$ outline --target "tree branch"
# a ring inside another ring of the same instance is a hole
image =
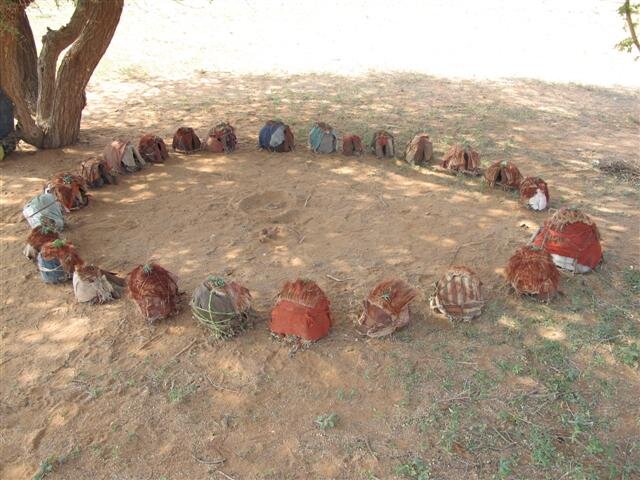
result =
[[[632,19],[631,12],[630,1],[626,0],[623,7],[625,12],[625,15],[632,41],[638,50],[640,52],[640,44],[636,35],[635,26]]]
[[[55,95],[57,62],[60,53],[75,41],[80,35],[89,18],[89,13],[86,0],[80,0],[68,24],[57,30],[48,30],[42,39],[43,45],[38,61],[38,106],[36,116],[37,124],[46,125],[51,115]]]
[[[118,25],[124,4],[124,0],[79,0],[78,9],[82,3],[87,9],[88,18],[78,38],[71,46],[61,62],[55,81],[55,92],[49,120],[50,125],[55,126],[55,131],[47,130],[44,147],[56,146],[73,143],[77,138],[82,111],[86,103],[85,96],[85,89],[95,69],[108,47]]]
[[[18,48],[17,54],[20,61],[21,75],[27,103],[32,112],[36,110],[38,91],[37,60],[37,53],[33,33],[25,10],[21,9],[18,14],[17,48]]]
[[[12,101],[14,105],[14,114],[18,121],[17,136],[38,147],[42,144],[43,132],[37,125],[32,115],[34,113],[29,104],[28,86],[24,84],[26,69],[21,65],[26,59],[21,56],[24,51],[24,47],[19,45],[20,39],[19,34],[26,29],[21,23],[26,17],[23,6],[16,4],[4,5],[2,11],[5,28],[0,29],[0,72],[0,86]]]

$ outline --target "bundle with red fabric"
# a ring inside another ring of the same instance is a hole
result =
[[[79,303],[102,304],[120,298],[125,285],[125,280],[119,277],[115,273],[105,271],[93,265],[77,265],[73,277],[73,285],[76,298]]]
[[[575,208],[563,207],[556,212],[550,219],[546,220],[544,224],[534,236],[533,245],[542,248],[551,254],[553,261],[558,267],[577,273],[588,273],[602,261],[602,250],[599,231],[594,221],[580,210]]]
[[[356,328],[359,333],[374,338],[386,336],[407,325],[410,321],[409,304],[417,294],[416,290],[400,279],[390,279],[382,282],[375,287],[364,301],[364,310],[357,323]]]
[[[79,209],[85,207],[89,202],[89,196],[87,193],[87,184],[82,176],[73,174],[68,172],[62,172],[53,176],[45,188],[45,193],[52,193],[64,208],[68,211]]]
[[[440,164],[442,168],[455,172],[458,172],[469,175],[477,176],[481,174],[480,163],[480,157],[479,153],[470,147],[465,148],[461,145],[457,144],[452,146],[443,158]]]
[[[175,133],[173,137],[172,146],[173,150],[183,153],[190,153],[201,149],[201,142],[199,138],[196,134],[193,128],[187,127],[180,127]]]
[[[342,150],[344,155],[346,156],[363,155],[364,151],[361,138],[357,135],[350,134],[343,137],[343,146]]]
[[[81,266],[84,262],[80,257],[75,248],[72,244],[61,239],[57,239],[42,246],[37,258],[38,266],[43,280],[47,283],[58,283],[71,279],[77,266]]]
[[[419,133],[407,144],[405,151],[405,160],[412,165],[424,165],[431,161],[433,156],[433,146],[428,134],[424,133]]]
[[[518,189],[522,180],[522,176],[519,170],[515,164],[507,159],[503,161],[498,161],[491,165],[485,172],[484,177],[491,187],[499,185],[506,189]]]
[[[309,341],[315,341],[327,335],[332,324],[329,299],[316,283],[310,280],[299,279],[293,282],[287,282],[282,288],[271,314],[270,329],[273,333],[280,335],[293,336]]]
[[[136,303],[144,318],[151,323],[157,320],[166,318],[178,312],[180,300],[180,294],[177,284],[177,277],[159,265],[153,263],[136,266],[129,274],[127,280],[127,290],[129,295]]]
[[[140,138],[138,148],[139,152],[146,162],[155,163],[164,163],[169,157],[169,155],[164,140],[158,136],[151,134],[145,134]]]
[[[379,158],[393,158],[395,154],[394,143],[394,137],[389,132],[382,130],[375,132],[372,140],[371,145],[372,152]]]
[[[480,315],[485,302],[481,281],[476,273],[470,268],[463,266],[451,266],[445,274],[436,284],[436,288],[434,293],[430,300],[430,306],[433,311],[445,315],[452,320],[458,320],[469,321]]]
[[[222,122],[209,131],[205,149],[214,153],[230,153],[236,149],[237,139],[234,127],[228,123]]]
[[[544,210],[548,207],[549,199],[549,192],[547,184],[542,178],[536,177],[526,177],[521,181],[519,189],[520,189],[520,199],[523,204],[534,210],[540,211]]]
[[[44,244],[55,241],[59,238],[59,234],[54,228],[47,226],[39,225],[31,230],[26,240],[26,243],[23,252],[26,257],[31,260],[36,260],[38,254]]]
[[[103,157],[109,172],[126,173],[131,173],[139,171],[147,164],[138,150],[129,140],[123,139],[117,139],[108,144],[103,151]]]
[[[523,294],[536,296],[542,300],[550,300],[557,294],[560,277],[559,272],[549,254],[540,248],[532,246],[523,246],[509,260],[506,270],[507,280],[518,294]]]
[[[219,276],[209,276],[204,282],[197,287],[193,294],[190,304],[194,318],[209,330],[212,336],[218,339],[229,338],[246,329],[249,325],[252,316],[251,301],[251,295],[248,289],[236,282],[226,280]]]
[[[89,187],[93,188],[97,188],[101,187],[105,184],[116,184],[117,182],[116,172],[113,171],[108,163],[101,157],[92,157],[81,163],[81,175]]]

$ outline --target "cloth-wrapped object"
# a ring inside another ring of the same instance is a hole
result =
[[[177,277],[159,265],[151,263],[137,266],[129,273],[127,280],[127,293],[136,303],[141,313],[146,320],[151,323],[157,320],[166,318],[178,312],[180,300],[180,294],[177,284]]]
[[[361,138],[357,135],[350,134],[343,137],[343,144],[342,151],[345,156],[363,155],[364,150]]]
[[[13,104],[10,98],[0,88],[0,162],[8,155],[16,149],[18,139],[15,132]]]
[[[62,172],[55,175],[50,179],[45,188],[45,193],[52,193],[57,199],[66,211],[76,210],[87,206],[89,202],[89,197],[87,193],[87,185],[83,176],[67,172]]]
[[[310,131],[309,136],[309,146],[312,151],[316,153],[330,154],[336,152],[337,148],[337,135],[331,126],[323,122],[317,122]]]
[[[522,294],[534,296],[546,301],[551,299],[557,294],[560,278],[560,274],[549,253],[540,248],[533,246],[524,246],[517,250],[514,255],[510,258],[506,270],[507,280],[518,294]]]
[[[205,146],[205,149],[214,153],[229,153],[235,151],[237,144],[237,139],[234,127],[228,123],[222,122],[214,127],[209,131]]]
[[[197,287],[193,294],[190,304],[193,316],[197,320],[210,331],[212,336],[219,339],[231,337],[246,329],[251,319],[251,295],[248,289],[233,281],[228,281],[218,276],[209,276],[204,282]]]
[[[77,266],[83,265],[83,262],[74,246],[70,243],[62,239],[57,239],[53,241],[45,244],[41,248],[37,258],[38,267],[40,271],[42,279],[47,283],[60,283],[71,279]]]
[[[600,233],[594,221],[586,214],[576,208],[564,207],[553,214],[544,224],[533,237],[532,244],[550,253],[554,263],[559,267],[575,273],[587,273],[594,269],[602,260],[602,248],[600,242]]]
[[[78,265],[73,274],[73,286],[76,299],[79,303],[103,304],[111,301],[120,298],[125,285],[125,281],[113,273],[104,271],[93,265]]]
[[[201,141],[192,127],[179,127],[173,137],[172,146],[173,150],[182,153],[190,153],[201,149]]]
[[[315,341],[327,335],[332,325],[332,319],[329,300],[320,287],[314,281],[298,279],[292,282],[286,282],[280,292],[275,305],[271,312],[270,331],[279,335],[295,336],[308,341]]]
[[[28,259],[35,261],[39,252],[44,244],[55,241],[59,238],[59,234],[54,228],[47,226],[39,225],[32,229],[27,237],[23,253]]]
[[[374,154],[379,158],[393,158],[395,154],[394,141],[393,135],[386,131],[381,130],[376,132],[375,132],[370,146],[373,154]]]
[[[53,194],[49,193],[43,193],[38,195],[28,202],[23,209],[23,214],[30,227],[34,228],[40,225],[51,227],[58,231],[62,231],[64,227],[63,207]]]
[[[294,140],[294,136],[289,126],[277,120],[269,120],[262,128],[259,133],[259,146],[260,148],[276,152],[288,152],[293,150],[295,144]]]
[[[84,179],[88,187],[93,188],[99,188],[107,184],[116,184],[117,182],[116,172],[113,171],[103,157],[92,157],[82,162],[81,167],[81,175]]]
[[[405,151],[405,158],[406,162],[412,165],[424,165],[430,162],[433,156],[433,146],[428,134],[424,133],[421,133],[414,136],[414,138],[408,142]]]
[[[492,187],[498,185],[506,189],[518,189],[522,180],[522,176],[517,166],[509,160],[504,160],[495,162],[488,168],[486,170],[484,174],[485,181]]]
[[[140,170],[145,166],[145,162],[137,148],[127,140],[115,140],[106,146],[103,152],[103,157],[110,172],[125,173],[132,173]]]
[[[470,147],[463,147],[462,145],[456,144],[449,149],[443,158],[440,164],[441,167],[448,170],[474,176],[477,176],[481,174],[480,163],[480,157],[479,153]]]
[[[434,312],[445,315],[452,320],[456,320],[469,321],[480,315],[484,306],[485,302],[481,281],[476,273],[471,269],[465,266],[451,266],[440,280],[436,284],[434,293],[430,299],[430,307]]]
[[[386,336],[407,325],[410,321],[409,304],[417,294],[416,290],[400,279],[392,279],[381,282],[372,290],[364,301],[364,310],[357,322],[356,328],[359,333],[374,338]]]
[[[143,159],[147,162],[152,163],[164,163],[169,157],[165,142],[162,138],[153,134],[145,134],[140,139],[138,145],[138,150]]]
[[[526,177],[521,181],[519,189],[521,202],[528,207],[534,210],[539,211],[545,210],[548,206],[549,202],[549,192],[547,184],[542,178],[536,177]]]

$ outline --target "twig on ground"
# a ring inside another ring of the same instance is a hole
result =
[[[188,345],[177,353],[175,354],[173,358],[176,358],[184,353],[190,349],[197,341],[197,339],[193,339]]]
[[[469,391],[464,391],[459,394],[454,396],[445,398],[446,399],[439,400],[439,404],[441,402],[449,402],[457,400],[469,400],[472,398],[468,395]]]
[[[369,439],[366,436],[365,438],[365,445],[367,448],[372,457],[378,460],[377,454],[374,452],[371,446]]]
[[[209,382],[213,387],[218,389],[230,391],[236,393],[240,393],[239,391],[214,383],[206,373],[205,376]]]
[[[225,462],[227,460],[224,458],[212,460],[208,460],[200,458],[194,454],[192,452],[192,456],[197,462],[208,465],[212,465],[221,464]]]
[[[389,205],[384,199],[380,193],[378,196],[378,198],[384,207],[387,208],[389,207]]]
[[[143,350],[145,348],[155,340],[161,336],[166,333],[167,329],[165,329],[165,330],[158,334],[152,337],[145,342],[139,348],[139,350]]]
[[[228,480],[235,480],[234,478],[228,475],[222,471],[221,470],[217,470],[217,474],[218,473],[224,477]]]
[[[306,198],[306,199],[304,203],[304,208],[306,208],[308,204],[308,203],[311,198],[313,194],[313,192],[311,192]]]
[[[288,229],[294,233],[295,233],[298,238],[298,244],[300,244],[304,241],[305,237],[304,235],[303,235],[297,230],[292,227],[285,227]]]
[[[469,242],[458,246],[455,252],[449,265],[453,265],[458,254],[460,250],[464,247],[481,244],[484,243],[481,241],[478,241],[474,242]]]
[[[329,274],[326,274],[327,277],[337,282],[343,282],[354,279],[352,278],[354,277],[350,277],[343,279],[338,278]]]

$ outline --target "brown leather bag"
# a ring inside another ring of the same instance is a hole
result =
[[[364,151],[361,138],[357,135],[350,134],[343,137],[343,148],[342,150],[344,155],[346,156],[363,155]]]
[[[465,148],[461,145],[457,144],[452,146],[443,158],[440,164],[441,167],[449,170],[475,176],[480,175],[481,171],[480,166],[480,154],[470,147]]]
[[[179,127],[173,137],[172,146],[173,150],[182,153],[190,153],[201,149],[201,142],[192,127]]]
[[[145,134],[140,138],[138,148],[139,151],[144,160],[151,163],[162,163],[169,158],[168,152],[165,143],[162,138],[159,137],[152,134]]]
[[[214,153],[228,153],[234,151],[237,145],[237,138],[235,134],[235,128],[228,123],[224,122],[212,128],[209,132],[205,148]]]

